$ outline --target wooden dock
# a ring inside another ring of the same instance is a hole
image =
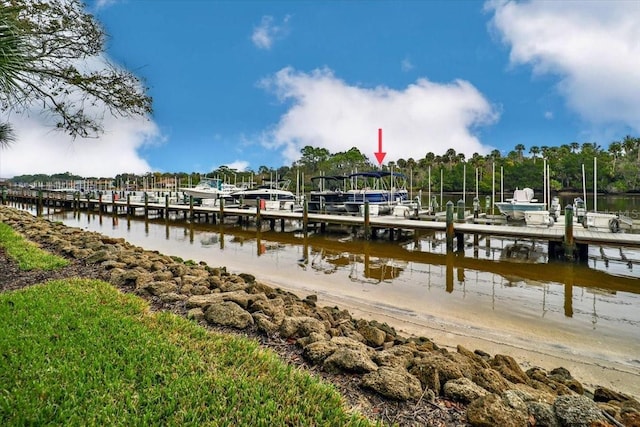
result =
[[[365,239],[375,239],[379,230],[385,230],[390,239],[402,233],[444,232],[448,251],[461,251],[465,243],[465,235],[473,235],[476,242],[480,236],[506,237],[516,239],[535,239],[549,242],[549,258],[576,260],[587,260],[589,245],[640,248],[640,234],[590,230],[573,221],[573,211],[565,211],[565,223],[547,227],[535,226],[519,226],[473,223],[468,222],[464,208],[458,210],[456,219],[452,202],[447,203],[445,221],[424,220],[393,216],[371,216],[367,205],[365,205],[363,216],[309,213],[305,206],[302,211],[284,210],[273,210],[256,207],[225,206],[224,202],[211,206],[196,206],[191,198],[190,204],[170,203],[169,196],[165,197],[164,203],[151,202],[145,193],[143,200],[133,201],[131,197],[119,198],[114,194],[107,200],[81,197],[80,193],[74,194],[26,190],[10,191],[4,197],[11,202],[35,204],[39,210],[54,208],[94,211],[104,214],[168,218],[172,216],[201,222],[224,223],[225,218],[235,217],[238,222],[254,223],[261,229],[266,222],[271,230],[277,230],[280,222],[280,230],[284,231],[286,222],[297,221],[303,231],[319,228],[321,232],[331,225],[351,227],[354,232],[361,232]]]

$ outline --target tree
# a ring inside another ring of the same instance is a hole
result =
[[[515,151],[517,152],[518,156],[518,162],[520,162],[521,163],[523,159],[523,152],[525,149],[525,145],[521,144],[517,144],[515,147]]]
[[[536,146],[532,146],[529,151],[532,155],[534,164],[535,164],[537,156],[541,152],[540,147]]]
[[[457,158],[457,154],[454,148],[449,148],[446,152],[444,157],[448,160],[447,161],[450,171],[452,167],[452,166],[455,162]]]
[[[628,135],[623,138],[622,144],[621,142],[623,148],[625,152],[625,156],[630,157],[635,150],[637,153],[637,161],[640,162],[640,138],[635,138]]]
[[[3,55],[12,61],[7,65],[6,58],[0,59],[0,109],[4,112],[12,110],[22,112],[34,106],[43,110],[55,120],[55,127],[64,131],[74,137],[95,137],[103,131],[101,123],[105,110],[116,116],[124,117],[151,113],[151,98],[145,94],[145,88],[136,76],[107,61],[103,57],[105,33],[93,16],[85,12],[80,0],[4,0],[0,17],[3,43],[10,42],[12,36],[15,49]]]
[[[501,158],[501,154],[499,150],[495,149],[493,150],[492,150],[489,156],[489,157],[495,161]]]
[[[569,146],[570,146],[570,150],[572,153],[576,153],[580,147],[580,144],[577,142],[571,142]]]
[[[306,170],[307,173],[314,174],[321,170],[322,165],[328,160],[330,156],[330,152],[324,148],[317,148],[310,146],[306,146],[300,150],[301,156],[297,166],[299,166]]]
[[[613,141],[609,146],[608,150],[611,155],[613,159],[612,164],[612,172],[615,176],[616,170],[616,163],[622,152],[622,144],[618,141]]]

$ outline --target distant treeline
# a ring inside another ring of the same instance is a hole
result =
[[[429,151],[422,159],[401,158],[383,165],[383,169],[404,173],[414,190],[431,188],[439,191],[441,184],[444,191],[462,191],[464,184],[469,192],[475,190],[476,182],[481,193],[490,194],[494,185],[499,186],[502,179],[505,190],[527,187],[542,190],[545,158],[550,170],[550,185],[553,190],[560,191],[582,190],[583,184],[583,169],[586,190],[594,190],[594,163],[597,168],[596,186],[599,191],[614,193],[640,191],[640,138],[628,136],[621,141],[614,141],[605,149],[596,143],[586,142],[582,144],[575,142],[558,146],[532,146],[528,148],[519,143],[505,156],[497,149],[484,156],[476,153],[469,158],[451,148],[439,155]],[[259,183],[266,180],[289,179],[293,182],[304,177],[305,188],[309,188],[311,177],[321,175],[347,175],[356,171],[365,171],[378,167],[355,147],[345,152],[331,153],[326,149],[307,146],[301,149],[301,157],[290,166],[283,166],[276,169],[261,165],[257,170],[239,171],[223,166],[205,175],[211,177],[220,177],[229,182],[250,182]],[[24,184],[89,180],[102,182],[112,180],[114,186],[119,188],[168,187],[194,185],[204,176],[197,173],[150,173],[145,175],[125,174],[105,178],[76,176],[68,172],[54,175],[23,175],[12,178],[11,182]]]

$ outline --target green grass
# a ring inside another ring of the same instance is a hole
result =
[[[68,265],[69,263],[66,259],[53,255],[41,249],[33,243],[25,239],[17,233],[9,226],[0,222],[0,246],[5,248],[9,256],[17,261],[20,269],[26,271],[35,269],[46,270],[54,270]]]
[[[214,334],[187,320],[169,313],[151,313],[146,302],[135,296],[121,293],[107,283],[95,280],[74,279],[54,282],[0,295],[0,425],[148,425],[275,426],[288,425],[317,426],[370,425],[363,417],[346,411],[341,397],[335,388],[283,363],[275,353],[260,348],[257,342],[226,335]]]

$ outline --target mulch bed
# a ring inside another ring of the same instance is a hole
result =
[[[356,375],[327,373],[315,366],[308,364],[302,356],[302,350],[295,343],[276,336],[266,336],[255,330],[240,331],[229,328],[206,326],[213,331],[238,335],[257,340],[264,346],[276,352],[287,362],[322,378],[336,387],[344,397],[348,405],[374,421],[401,426],[423,426],[446,427],[467,426],[464,406],[458,403],[439,398],[432,402],[422,398],[417,402],[401,402],[393,401],[360,387],[360,377]],[[51,280],[79,277],[107,280],[108,276],[107,271],[94,265],[87,265],[78,260],[70,259],[70,266],[53,271],[23,271],[19,269],[16,262],[8,258],[4,250],[0,247],[0,292],[16,290]],[[164,305],[159,300],[151,298],[149,301],[155,310],[168,310],[184,315],[184,311],[181,307]],[[120,289],[124,292],[132,292],[134,289]],[[55,253],[51,248],[42,248]]]

